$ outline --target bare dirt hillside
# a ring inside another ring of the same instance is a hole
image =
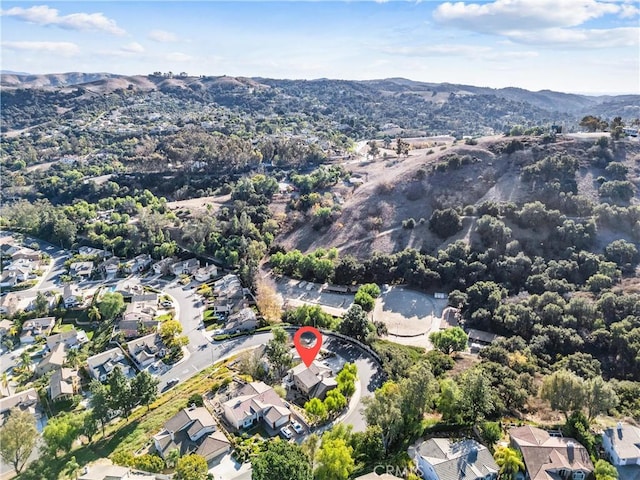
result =
[[[327,230],[315,231],[308,221],[293,221],[277,241],[288,249],[297,248],[303,251],[310,251],[318,248],[337,247],[341,253],[349,253],[363,258],[375,251],[390,253],[410,247],[432,251],[459,239],[470,241],[475,227],[476,217],[463,217],[463,230],[444,243],[428,229],[428,220],[435,209],[479,204],[487,200],[520,204],[537,199],[531,185],[521,182],[521,168],[552,154],[571,154],[580,160],[580,167],[575,175],[579,194],[597,201],[597,179],[604,171],[590,166],[590,150],[593,146],[593,139],[560,138],[556,143],[544,145],[536,138],[520,138],[526,149],[509,154],[500,152],[511,139],[495,136],[482,138],[477,145],[438,143],[430,147],[411,150],[408,157],[397,157],[391,150],[381,151],[389,158],[363,161],[352,161],[343,165],[352,173],[351,181],[346,181],[333,188],[344,200],[340,217]],[[639,186],[637,168],[640,149],[637,141],[614,153],[617,159],[626,163],[630,171],[629,178]],[[454,154],[459,158],[464,157],[468,164],[438,172],[435,165],[446,163]],[[402,222],[412,217],[417,223],[414,229],[403,229]]]

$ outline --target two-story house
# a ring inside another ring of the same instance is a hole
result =
[[[631,424],[619,422],[615,427],[607,428],[602,435],[602,441],[603,447],[609,459],[618,471],[618,478],[621,480],[636,480],[640,479],[640,428]]]
[[[121,350],[117,347],[88,358],[87,361],[87,371],[91,377],[101,382],[105,382],[110,374],[116,367],[120,367],[125,375],[128,376],[132,373],[131,367],[125,358]]]
[[[457,441],[447,438],[431,438],[417,445],[414,451],[414,461],[423,480],[497,480],[499,468],[488,449],[483,445],[472,439]]]
[[[186,260],[175,263],[171,265],[171,271],[174,275],[178,276],[184,274],[190,275],[194,273],[200,266],[200,262],[195,257],[190,259]]]
[[[576,440],[572,438],[551,435],[546,431],[536,427],[528,426],[512,428],[509,432],[512,447],[520,451],[522,455],[526,470],[526,480],[583,480],[589,476],[594,468],[586,448]]]
[[[294,388],[308,399],[315,398],[324,399],[329,391],[337,387],[337,383],[330,368],[314,360],[308,368],[303,362],[289,370],[286,379],[286,383]]]
[[[195,453],[203,456],[209,462],[230,450],[230,443],[222,433],[216,431],[215,420],[206,408],[193,406],[180,411],[165,423],[162,430],[153,437],[155,448],[159,455],[164,459],[173,450],[178,450],[182,456],[191,453]]]
[[[20,336],[20,342],[22,345],[35,343],[37,337],[45,337],[49,335],[55,324],[55,317],[43,317],[41,318],[31,319],[24,322],[22,326],[22,332]]]

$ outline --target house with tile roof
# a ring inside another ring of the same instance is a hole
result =
[[[50,379],[49,394],[51,400],[55,402],[69,399],[80,391],[80,378],[77,371],[69,368],[60,368],[53,373]]]
[[[215,420],[206,408],[193,406],[180,411],[165,423],[162,430],[153,437],[156,451],[162,458],[166,458],[171,451],[177,449],[182,456],[191,453],[195,453],[202,456],[209,462],[226,453],[230,450],[230,443],[222,433],[216,430]]]
[[[238,430],[249,428],[262,421],[268,429],[274,431],[287,424],[291,416],[291,412],[285,405],[283,401],[273,388],[262,382],[250,382],[239,389],[235,396],[222,404],[224,419],[233,427]]]
[[[514,428],[509,431],[512,446],[521,452],[526,467],[526,476],[528,480],[583,480],[592,472],[594,468],[586,448],[573,438],[550,435],[547,431],[529,425],[521,427]]]
[[[615,427],[606,428],[602,436],[602,441],[603,447],[609,459],[618,471],[618,476],[619,480],[640,480],[640,428],[628,423],[619,422]]]
[[[314,360],[308,368],[303,362],[289,370],[285,382],[294,388],[308,399],[315,398],[324,399],[329,391],[337,387],[337,383],[330,368]]]
[[[483,445],[472,439],[457,441],[447,438],[431,438],[419,444],[414,451],[414,459],[420,474],[424,480],[496,480],[499,469],[488,449]]]

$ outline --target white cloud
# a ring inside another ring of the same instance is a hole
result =
[[[587,21],[609,14],[622,13],[627,6],[622,6],[611,3],[594,0],[495,0],[494,2],[481,4],[459,2],[455,3],[447,2],[440,5],[434,10],[434,18],[439,22],[471,30],[485,32],[502,32],[516,27],[520,30],[536,29],[558,27],[571,27],[580,25]]]
[[[9,41],[0,43],[3,49],[18,51],[45,52],[48,54],[58,54],[62,56],[75,56],[81,51],[77,44],[69,42],[30,41]]]
[[[536,31],[515,31],[506,33],[512,40],[522,43],[537,45],[545,45],[554,47],[583,48],[600,48],[621,47],[638,46],[640,43],[640,28],[636,27],[620,27],[622,28],[604,29],[571,29],[553,28]]]
[[[131,42],[131,43],[124,45],[120,48],[123,52],[132,53],[142,53],[145,51],[144,47],[140,44],[136,42]]]
[[[100,13],[76,13],[60,16],[58,10],[44,5],[30,7],[26,9],[21,7],[14,7],[10,9],[0,11],[1,15],[13,17],[26,22],[44,26],[56,26],[66,29],[85,31],[98,31],[116,35],[121,35],[126,34],[124,30],[117,26],[115,20],[111,19]]]
[[[148,33],[148,38],[154,41],[164,43],[176,42],[178,39],[177,35],[171,32],[163,30],[153,30]]]
[[[637,16],[640,11],[633,5],[610,1],[586,0],[496,0],[485,4],[459,2],[455,3],[447,2],[440,5],[434,10],[434,19],[442,24],[482,33],[500,35],[514,42],[529,44],[559,46],[578,48],[601,48],[638,45],[638,29],[634,27],[587,29],[575,28],[589,21],[610,14],[616,14],[624,18]]]
[[[192,60],[192,57],[186,54],[179,52],[173,52],[166,55],[166,59],[170,61],[179,62],[187,62]]]

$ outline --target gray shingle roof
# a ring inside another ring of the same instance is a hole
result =
[[[421,443],[416,452],[432,465],[440,480],[471,480],[483,477],[489,474],[498,472],[499,468],[487,448],[472,439],[455,442],[447,438],[433,438]]]

